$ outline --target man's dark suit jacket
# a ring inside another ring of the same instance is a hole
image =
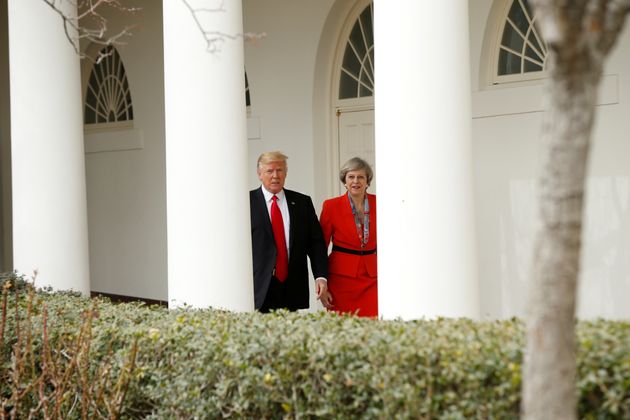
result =
[[[289,274],[284,283],[288,295],[287,308],[293,310],[309,307],[309,281],[307,263],[307,255],[310,259],[312,272],[315,278],[322,277],[327,278],[327,254],[320,225],[316,215],[312,201],[309,196],[293,191],[284,189],[290,216],[289,253]],[[274,270],[277,251],[274,240],[270,218],[261,187],[250,192],[250,205],[255,302],[256,309],[260,309],[264,302]]]

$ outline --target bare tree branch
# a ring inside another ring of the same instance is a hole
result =
[[[124,44],[124,38],[131,36],[134,25],[126,27],[114,34],[108,34],[108,21],[101,12],[105,6],[116,10],[121,13],[136,13],[142,8],[124,6],[119,0],[42,0],[56,13],[61,17],[65,35],[77,54],[82,58],[93,59],[81,52],[80,41],[86,41],[100,45],[117,45]],[[267,35],[264,33],[246,33],[232,34],[221,31],[207,30],[203,25],[200,19],[200,15],[211,13],[223,13],[227,11],[222,0],[217,7],[193,7],[188,0],[181,0],[190,12],[196,25],[206,42],[208,51],[212,53],[220,51],[222,44],[227,40],[235,40],[242,37],[245,41],[259,40]],[[94,61],[99,62],[108,54],[100,53]],[[71,11],[77,10],[76,16]]]
[[[133,26],[128,26],[113,34],[108,34],[108,21],[101,12],[104,7],[108,7],[123,13],[128,13],[132,14],[138,12],[141,8],[123,6],[119,0],[81,0],[77,1],[69,0],[41,0],[61,17],[65,35],[75,51],[82,58],[88,57],[81,50],[80,41],[86,41],[100,45],[117,45],[124,44],[123,39],[132,35]],[[95,61],[100,61],[103,57],[99,55]]]
[[[619,34],[623,28],[627,16],[630,11],[630,0],[592,0],[591,3],[596,3],[596,7],[592,7],[597,11],[593,15],[590,27],[593,31],[597,29],[601,29],[601,36],[597,44],[596,49],[606,56],[608,54],[616,42]]]
[[[207,47],[207,51],[214,53],[220,51],[222,45],[226,39],[235,40],[242,37],[245,41],[257,40],[265,37],[267,33],[252,33],[250,32],[238,34],[231,34],[220,31],[212,31],[206,30],[199,19],[199,15],[203,13],[208,13],[227,12],[222,1],[217,8],[196,8],[192,7],[188,0],[181,0],[190,12],[194,20],[196,25],[206,41]]]

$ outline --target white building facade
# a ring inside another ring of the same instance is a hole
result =
[[[112,33],[134,24],[133,37],[114,47],[98,65],[88,59],[80,60],[64,34],[61,19],[41,0],[0,0],[0,201],[1,215],[0,270],[31,274],[36,268],[38,285],[116,295],[243,311],[253,310],[248,192],[259,185],[254,165],[260,152],[279,149],[289,156],[287,187],[312,195],[317,209],[325,199],[341,193],[337,170],[347,158],[358,154],[375,165],[379,220],[379,310],[384,318],[454,316],[490,319],[524,315],[535,228],[536,178],[546,49],[525,0],[456,0],[445,2],[366,0],[228,0],[224,12],[192,14],[182,0],[134,0],[140,12],[108,16]],[[630,75],[630,59],[619,52],[630,45],[630,32],[625,31],[607,64],[600,91],[590,164],[578,314],[583,317],[628,318],[630,310],[625,301],[630,291],[630,165],[625,164],[630,128],[627,79]],[[196,25],[195,16],[203,27],[226,34],[218,52],[208,52],[206,39]],[[103,47],[86,43],[81,52],[94,58]],[[265,36],[243,43],[243,32]],[[213,2],[199,0],[191,5],[211,7]]]

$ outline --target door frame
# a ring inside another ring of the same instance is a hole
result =
[[[338,100],[339,77],[338,72],[342,61],[346,43],[355,21],[363,10],[372,0],[336,0],[330,9],[321,33],[315,61],[315,78],[313,86],[313,148],[315,173],[314,178],[315,193],[313,198],[316,209],[326,199],[335,195],[338,190],[339,157],[338,152],[338,123],[337,112],[347,112],[374,109],[374,97],[345,100]]]
[[[331,155],[329,156],[330,162],[329,169],[331,181],[329,187],[329,193],[336,194],[339,190],[339,181],[337,175],[341,164],[339,153],[339,117],[340,113],[374,110],[374,97],[369,97],[346,99],[338,99],[339,83],[339,70],[342,64],[345,51],[346,44],[355,23],[363,11],[374,0],[356,0],[352,6],[348,11],[338,35],[334,52],[334,56],[333,65],[330,74],[331,79],[330,92],[330,112],[332,124],[329,140]]]
[[[363,104],[351,106],[338,107],[334,107],[333,116],[334,125],[332,124],[333,131],[331,141],[332,139],[332,160],[331,164],[332,172],[331,176],[333,180],[330,187],[332,195],[338,195],[340,191],[340,182],[337,176],[341,164],[340,159],[340,154],[339,149],[340,145],[340,141],[339,137],[340,133],[339,126],[339,121],[341,114],[346,113],[369,111],[374,111],[374,103],[370,104]]]

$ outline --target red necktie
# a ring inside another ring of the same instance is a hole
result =
[[[275,243],[276,244],[277,252],[275,275],[282,283],[288,276],[288,257],[286,243],[284,226],[282,214],[277,203],[277,197],[275,194],[272,198],[271,211],[271,220]]]

